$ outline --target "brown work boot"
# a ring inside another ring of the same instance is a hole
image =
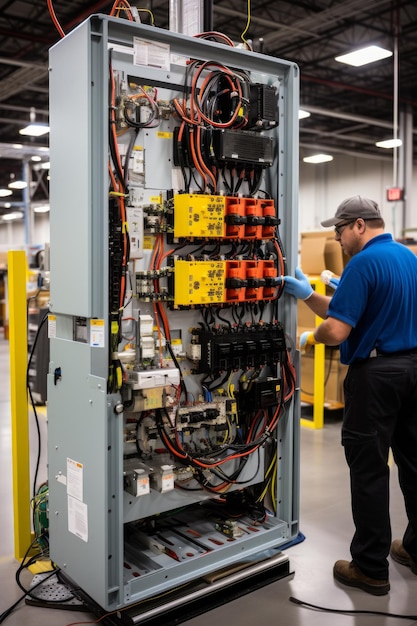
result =
[[[364,591],[373,595],[386,595],[390,589],[389,579],[381,580],[371,578],[362,573],[358,567],[352,562],[344,560],[339,560],[334,564],[333,574],[335,579],[339,582],[345,585],[359,588]]]
[[[390,555],[394,561],[401,564],[411,568],[411,571],[417,576],[417,564],[412,558],[408,552],[404,549],[402,541],[396,538],[391,544]]]

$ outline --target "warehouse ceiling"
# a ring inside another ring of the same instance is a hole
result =
[[[398,110],[412,113],[417,105],[417,3],[413,0],[265,0],[251,3],[251,21],[244,38],[251,41],[254,50],[277,57],[294,61],[299,65],[301,78],[300,97],[301,106],[311,112],[311,117],[300,121],[300,152],[302,157],[316,151],[392,159],[392,151],[383,151],[375,146],[375,141],[393,137],[394,91],[398,97]],[[37,122],[48,122],[48,48],[61,38],[51,19],[46,1],[20,0],[0,0],[0,188],[7,187],[11,176],[22,177],[22,159],[36,156],[47,161],[48,136],[23,142],[18,130],[29,122],[31,109],[35,110]],[[213,0],[213,29],[226,34],[239,43],[247,22],[247,2],[243,0]],[[114,1],[53,0],[53,8],[63,31],[67,33],[93,13],[109,13]],[[335,62],[334,57],[368,44],[376,44],[393,51],[397,45],[398,55],[358,68]],[[149,23],[153,14],[155,27],[169,28],[169,0],[144,1],[138,5],[142,22]],[[35,164],[31,195],[41,202],[47,190],[46,171]],[[12,198],[0,199],[0,215],[4,210],[1,200],[21,201],[21,195],[14,193]],[[394,66],[398,69],[398,89],[395,91]],[[23,144],[23,148],[13,148],[15,143]]]

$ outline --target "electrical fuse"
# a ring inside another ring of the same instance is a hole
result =
[[[151,480],[152,488],[161,493],[165,493],[174,489],[174,473],[172,465],[161,465],[160,467],[155,468],[151,476]]]

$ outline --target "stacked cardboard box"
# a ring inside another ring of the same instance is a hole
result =
[[[323,270],[327,269],[331,271],[336,275],[340,275],[348,259],[348,258],[343,252],[338,241],[334,240],[334,233],[327,231],[312,231],[301,233],[300,258],[303,272],[310,275],[320,275]]]
[[[340,363],[338,348],[326,348],[326,353],[324,371],[325,391],[324,400],[325,406],[330,408],[339,406],[344,403],[343,388],[343,384],[347,371],[347,366]],[[301,397],[303,401],[313,403],[314,399],[314,352],[313,349],[310,353],[301,355]]]
[[[324,375],[325,385],[325,405],[330,406],[339,404],[344,402],[343,395],[343,382],[347,372],[347,366],[341,364],[339,350],[337,347],[326,347],[325,352],[325,371]],[[301,389],[303,401],[313,403],[314,377],[314,347],[310,353],[301,353]],[[298,318],[297,343],[299,340],[299,336],[305,331],[310,331],[314,329],[315,325],[315,315],[302,300],[298,302]]]
[[[348,260],[331,231],[314,231],[301,233],[301,244],[300,253],[302,270],[307,276],[317,279],[323,270],[327,269],[337,276],[340,276]],[[348,367],[340,364],[338,348],[326,347],[325,356],[324,374],[325,386],[325,406],[339,406],[344,403],[343,394],[343,383]],[[301,384],[302,400],[313,403],[314,379],[314,349],[310,353],[301,355]],[[315,315],[303,301],[298,301],[298,337],[304,331],[313,329],[316,324]],[[327,288],[326,293],[331,296],[333,292],[332,288]]]

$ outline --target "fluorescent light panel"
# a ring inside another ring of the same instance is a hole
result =
[[[391,138],[393,139],[389,139],[381,141],[376,142],[375,146],[382,148],[388,149],[401,146],[403,144],[402,143],[401,139],[397,139]]]
[[[17,212],[13,212],[3,215],[2,218],[4,220],[12,220],[19,219],[23,217],[23,213],[19,211],[15,211]]]
[[[311,113],[305,110],[301,109],[299,109],[298,115],[298,119],[302,119],[310,117]]]
[[[50,129],[48,125],[44,124],[39,124],[33,123],[35,124],[30,124],[24,128],[20,129],[19,132],[21,135],[25,135],[37,137],[41,136],[48,133]]]
[[[315,164],[327,162],[334,160],[332,155],[324,154],[315,154],[317,155],[312,155],[308,157],[304,157],[303,160],[304,162],[309,163]]]
[[[336,61],[357,67],[365,65],[392,56],[392,51],[373,45],[360,49],[356,50],[346,54],[335,57]]]
[[[12,190],[3,188],[1,188],[0,191],[0,197],[7,197],[13,194]]]
[[[19,180],[13,180],[13,181],[9,183],[8,187],[10,188],[8,189],[14,189],[21,190],[26,188],[27,187],[27,183],[25,181]]]

